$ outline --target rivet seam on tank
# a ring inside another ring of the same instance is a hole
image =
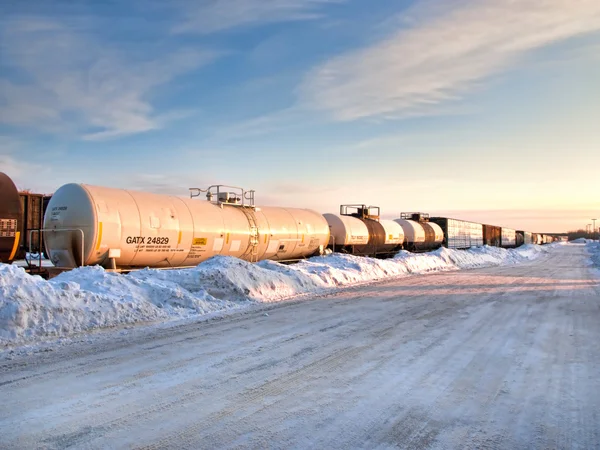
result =
[[[100,248],[102,239],[103,229],[103,223],[101,222],[99,222],[98,229],[98,238],[96,247],[96,251],[98,251]]]
[[[19,242],[20,240],[20,233],[18,230],[15,234],[15,238],[12,250],[8,259],[10,261],[12,261],[17,251]]]

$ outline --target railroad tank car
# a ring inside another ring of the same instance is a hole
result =
[[[212,186],[207,189],[190,189],[191,196],[196,197],[206,191],[208,201],[120,189],[77,184],[67,184],[58,189],[49,202],[44,221],[44,237],[51,261],[58,267],[71,267],[100,264],[106,267],[127,269],[143,267],[189,267],[216,255],[228,255],[251,261],[266,259],[279,260],[294,260],[322,253],[329,240],[329,227],[322,214],[306,209],[275,207],[254,207],[254,192],[221,185]]]
[[[404,245],[407,250],[414,251],[426,251],[436,249],[442,246],[444,239],[444,233],[441,227],[437,224],[429,221],[429,216],[422,213],[401,213],[401,218],[393,220],[401,226],[404,231],[405,238]]]
[[[487,224],[482,224],[483,228],[483,245],[496,246],[496,247],[500,246],[501,236],[501,227]]]
[[[450,218],[440,217],[431,217],[430,221],[440,226],[444,234],[444,247],[455,249],[466,249],[483,245],[483,225],[478,223]]]
[[[17,254],[19,247],[21,234],[19,230],[22,225],[22,213],[18,190],[10,177],[0,171],[0,262],[5,263],[11,263]]]
[[[401,226],[392,221],[379,219],[379,207],[360,205],[340,205],[340,214],[324,214],[324,218],[328,221],[331,236],[329,246],[335,251],[364,256],[389,256],[401,249],[404,239],[404,233]]]
[[[504,248],[515,248],[517,245],[516,230],[508,228],[502,227],[501,235],[501,239],[500,246]]]

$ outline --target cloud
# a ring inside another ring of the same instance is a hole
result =
[[[148,49],[146,58],[133,55],[108,45],[96,36],[59,23],[35,18],[13,19],[0,35],[2,43],[0,49],[3,56],[3,65],[19,75],[17,79],[0,78],[0,123],[16,126],[34,126],[39,130],[54,132],[80,132],[88,139],[99,139],[137,133],[159,128],[167,121],[177,117],[180,113],[169,111],[158,115],[148,98],[157,87],[168,83],[178,76],[196,69],[214,60],[219,55],[211,50],[181,49]]]
[[[185,19],[172,30],[176,33],[191,33],[208,34],[242,26],[253,26],[270,23],[310,20],[318,19],[323,16],[318,11],[323,5],[341,2],[345,0],[225,0],[193,1],[182,2],[182,9],[185,13]]]
[[[600,30],[600,3],[596,0],[522,0],[518,2],[511,0],[461,1],[431,0],[422,3],[412,11],[410,20],[397,21],[398,30],[385,39],[369,47],[352,51],[334,58],[310,71],[298,90],[303,105],[330,112],[336,120],[346,121],[368,117],[391,118],[428,114],[440,105],[457,99],[487,78],[508,69],[529,51],[583,34]]]

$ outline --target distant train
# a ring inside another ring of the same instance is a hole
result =
[[[0,261],[9,262],[29,247],[45,250],[55,267],[67,269],[85,265],[101,265],[109,269],[130,270],[143,267],[168,268],[193,266],[216,255],[234,256],[251,262],[267,259],[282,261],[296,260],[333,251],[362,256],[389,257],[401,250],[428,251],[442,247],[465,249],[475,246],[488,245],[511,248],[530,243],[544,244],[555,240],[552,236],[443,217],[430,217],[423,213],[403,213],[399,219],[381,220],[379,208],[360,204],[342,205],[339,214],[322,214],[309,209],[274,207],[258,207],[254,205],[254,192],[235,187],[216,185],[205,189],[191,188],[189,198],[78,184],[65,184],[51,197],[36,196],[20,197],[9,177],[1,173]],[[42,217],[38,212],[44,209],[43,221],[37,229],[24,222],[27,212],[26,204],[32,204],[33,198],[39,207],[30,216]],[[22,232],[32,237],[26,242],[22,240]],[[207,201],[194,199],[205,193]]]

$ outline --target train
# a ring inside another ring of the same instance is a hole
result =
[[[65,270],[88,265],[100,265],[110,270],[127,271],[146,267],[159,268],[191,267],[216,255],[228,255],[252,262],[263,260],[292,261],[333,252],[384,258],[392,256],[401,250],[417,252],[430,251],[443,247],[461,249],[484,245],[512,248],[529,243],[545,244],[554,241],[553,236],[444,217],[431,217],[425,213],[401,213],[399,218],[392,220],[381,219],[380,207],[363,204],[342,204],[338,214],[323,214],[310,209],[282,207],[259,207],[255,205],[255,192],[234,186],[214,185],[207,188],[191,188],[188,198],[83,184],[65,184],[51,196],[21,196],[8,176],[0,174],[1,215],[0,262],[10,262],[27,248],[45,252],[55,268]],[[27,215],[44,218],[37,229],[26,223]],[[27,212],[26,201],[30,202],[37,198],[33,212]],[[26,242],[22,238],[23,232],[30,236]],[[204,194],[205,200],[197,198]]]

